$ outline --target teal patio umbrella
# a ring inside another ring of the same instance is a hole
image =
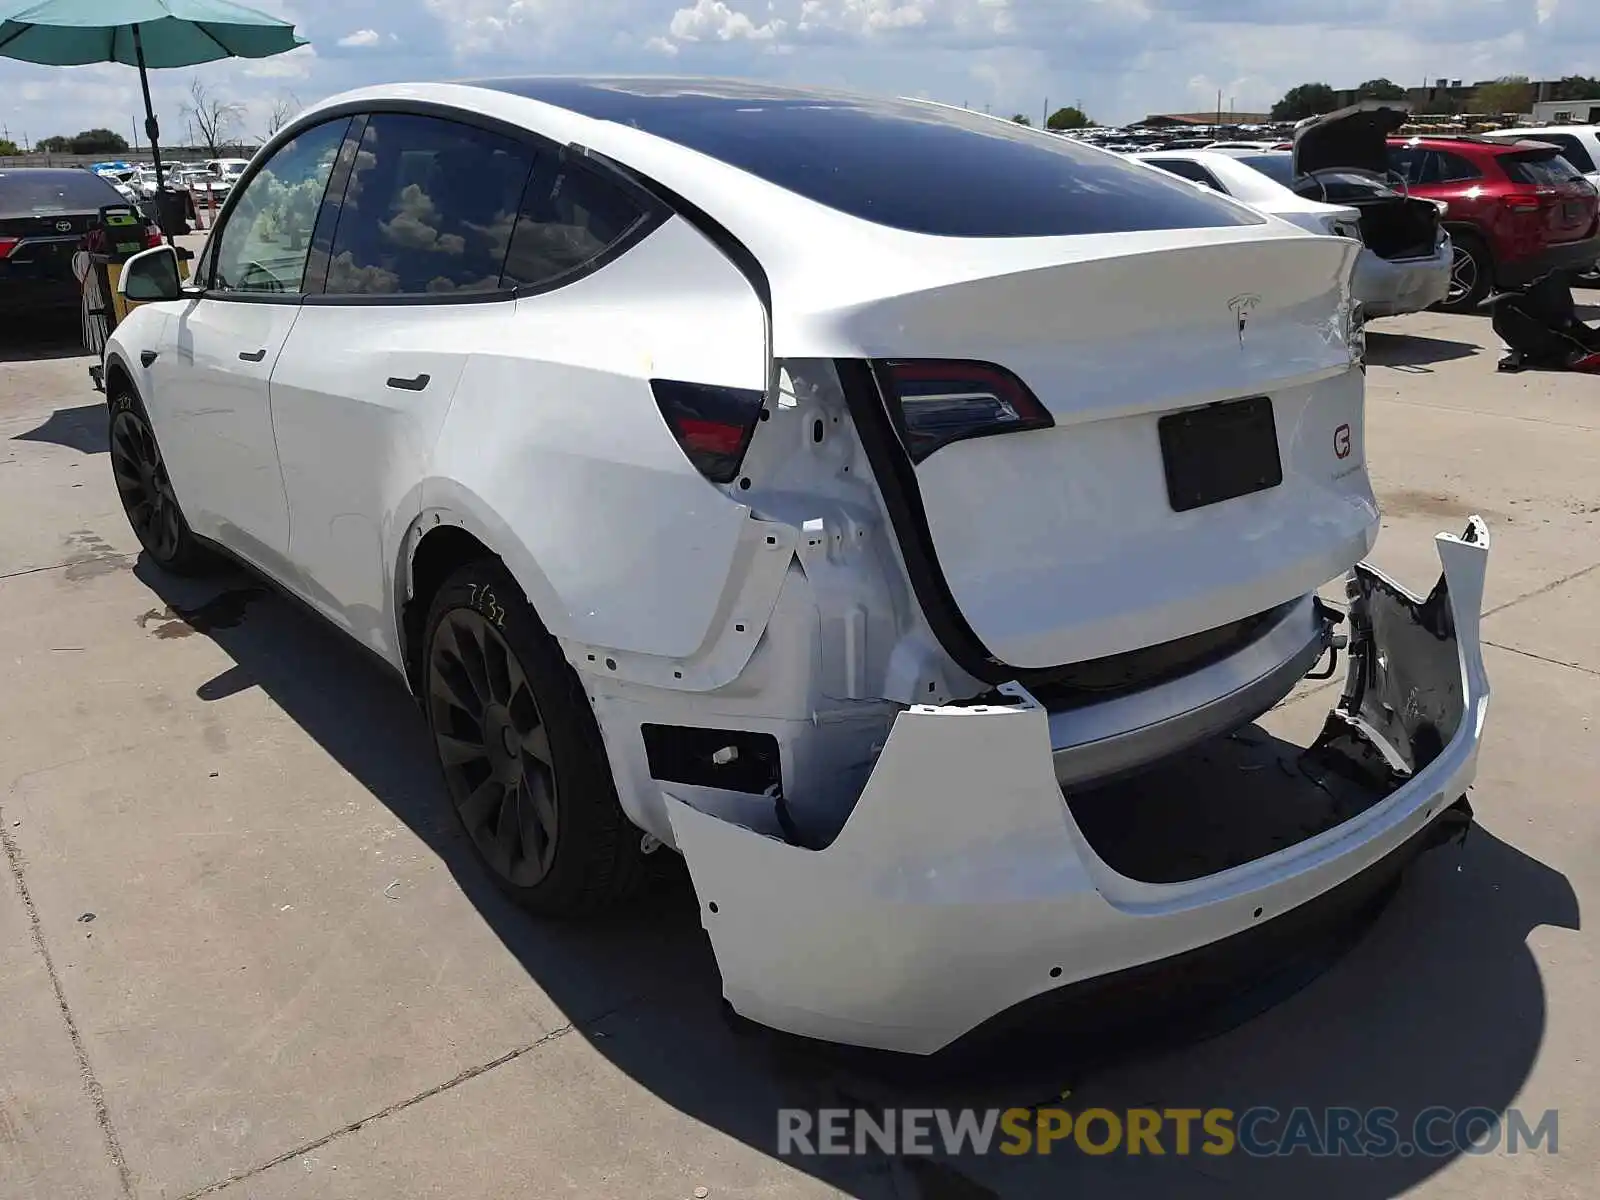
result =
[[[290,23],[227,0],[29,0],[0,0],[0,56],[46,65],[78,65],[113,61],[138,67],[146,114],[145,129],[151,146],[158,191],[162,188],[159,130],[150,96],[147,69],[191,66],[228,57],[263,58],[287,51],[305,43]]]

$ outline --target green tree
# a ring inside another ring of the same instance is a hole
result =
[[[1504,76],[1475,88],[1470,107],[1473,112],[1488,114],[1526,113],[1532,110],[1534,91],[1526,75]]]
[[[1556,83],[1552,91],[1552,99],[1561,100],[1587,100],[1600,99],[1600,79],[1578,75],[1564,77]]]
[[[129,149],[126,139],[119,134],[107,129],[99,128],[80,132],[69,141],[70,151],[77,154],[124,153]]]
[[[1337,105],[1334,91],[1327,83],[1302,83],[1291,89],[1271,108],[1271,118],[1282,121],[1298,120],[1333,111]]]
[[[48,153],[66,153],[71,152],[71,140],[64,136],[57,135],[45,138],[36,143],[36,150]]]
[[[1047,121],[1047,128],[1053,130],[1064,130],[1085,128],[1093,123],[1089,117],[1080,109],[1074,106],[1066,106],[1051,114]]]
[[[22,153],[21,149],[13,142],[7,139],[0,138],[0,156],[16,156]]]
[[[1017,113],[1012,116],[1011,120],[1020,125],[1027,126],[1031,126],[1031,121],[1025,114]]]
[[[1357,90],[1357,99],[1396,100],[1404,100],[1407,94],[1405,89],[1386,78],[1381,77],[1361,83]]]

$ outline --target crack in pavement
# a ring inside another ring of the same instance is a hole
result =
[[[1482,644],[1543,662],[1600,677],[1600,670],[1577,663],[1561,660],[1486,639],[1482,639]]]
[[[61,570],[81,565],[84,560],[80,557],[56,564],[28,568],[0,574],[0,582],[39,573]],[[105,561],[117,561],[124,562],[138,558],[137,552],[121,553],[115,552],[104,556]]]
[[[466,1068],[448,1080],[347,1124],[258,1165],[228,1176],[184,1195],[179,1200],[193,1200],[213,1194],[322,1147],[369,1124],[398,1113],[513,1061],[575,1030],[576,1023],[568,1022],[528,1044],[507,1052],[485,1063]],[[621,1009],[613,1009],[601,1014],[585,1024],[595,1024]]]
[[[1480,619],[1484,620],[1523,602],[1546,594],[1600,569],[1599,562],[1570,573],[1525,594],[1496,606],[1483,612]]]
[[[89,1097],[111,1161],[117,1172],[123,1196],[131,1200],[134,1195],[132,1178],[110,1116],[103,1089],[88,1058],[86,1048],[64,992],[63,986],[44,938],[40,918],[24,877],[21,849],[0,819],[0,839],[13,879],[26,913],[35,950],[43,961],[62,1017],[77,1059],[81,1078]]]

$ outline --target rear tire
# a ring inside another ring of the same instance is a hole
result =
[[[109,449],[113,476],[128,523],[148,555],[160,568],[176,576],[206,575],[217,566],[217,559],[193,534],[176,497],[148,415],[138,397],[125,385],[108,396],[109,422]]]
[[[1484,242],[1474,232],[1451,232],[1454,253],[1449,290],[1445,299],[1437,306],[1440,311],[1459,313],[1475,311],[1490,291],[1493,274],[1493,260]]]
[[[448,795],[476,855],[498,887],[522,907],[542,915],[565,916],[601,911],[636,893],[647,877],[639,830],[623,814],[599,729],[580,681],[508,572],[497,560],[483,559],[458,568],[442,585],[431,603],[424,634],[423,700]]]

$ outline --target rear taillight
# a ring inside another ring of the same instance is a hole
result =
[[[21,239],[14,237],[0,237],[0,259],[4,259],[8,257],[20,242]]]
[[[144,244],[146,248],[156,248],[162,244],[162,235],[160,229],[155,226],[148,226],[145,231]]]
[[[956,441],[997,434],[1052,427],[1054,419],[1022,381],[1004,368],[981,362],[950,360],[885,360],[874,364],[879,383],[893,411],[912,461],[920,463],[940,447]]]
[[[1537,212],[1541,207],[1543,197],[1536,193],[1509,193],[1502,196],[1502,204],[1512,212]]]
[[[650,382],[659,409],[687,457],[708,480],[721,484],[731,483],[737,476],[752,434],[760,418],[764,403],[762,391],[657,379]]]

